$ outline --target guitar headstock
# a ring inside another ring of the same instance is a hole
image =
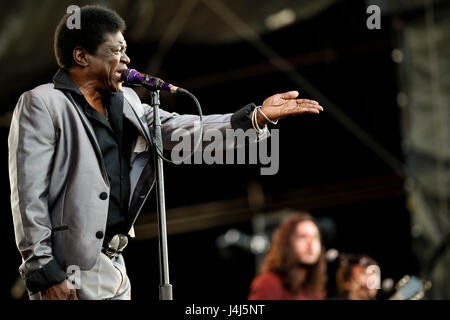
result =
[[[400,280],[398,282],[395,287],[397,292],[388,299],[391,300],[419,300],[423,298],[425,291],[431,288],[431,281],[424,281],[413,275],[413,276],[406,275]]]

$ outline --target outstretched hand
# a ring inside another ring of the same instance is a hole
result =
[[[275,121],[282,118],[293,115],[305,113],[313,113],[318,114],[325,109],[316,101],[307,99],[296,99],[299,94],[297,91],[290,91],[284,93],[276,94],[266,99],[262,104],[261,109],[264,113],[270,120]],[[258,112],[258,122],[259,126],[264,126],[268,122],[260,112]]]

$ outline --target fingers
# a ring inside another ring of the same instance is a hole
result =
[[[296,103],[299,105],[305,104],[319,106],[322,110],[323,112],[323,108],[320,106],[318,102],[314,100],[304,99],[296,99]]]
[[[320,106],[318,102],[313,100],[305,99],[297,99],[296,101],[296,105],[300,110],[314,113],[318,113],[324,110],[322,106]]]
[[[299,107],[298,112],[295,113],[310,113],[319,114],[320,112],[319,110],[315,108]]]
[[[280,98],[288,100],[293,99],[295,99],[299,94],[299,92],[297,91],[291,91],[287,92],[279,94]]]
[[[319,103],[317,101],[308,99],[296,99],[296,102],[299,103],[310,103],[319,105]]]
[[[317,101],[306,99],[295,99],[298,95],[298,91],[291,91],[279,94],[266,99],[264,103],[263,102],[264,112],[270,119],[275,120],[281,119],[287,116],[305,113],[309,113],[318,114],[325,110]]]

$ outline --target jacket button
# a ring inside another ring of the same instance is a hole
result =
[[[96,232],[96,236],[98,239],[102,239],[104,235],[102,231],[98,231]]]
[[[102,200],[106,200],[108,196],[106,192],[102,192],[101,194],[100,192],[99,198]]]

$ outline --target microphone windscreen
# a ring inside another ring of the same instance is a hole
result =
[[[122,72],[121,77],[122,81],[127,84],[137,84],[135,78],[137,71],[133,69],[127,69]]]

